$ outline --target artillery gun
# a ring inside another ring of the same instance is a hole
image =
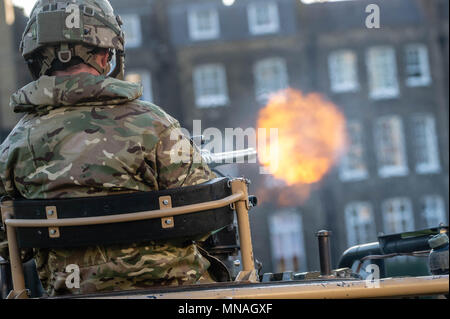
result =
[[[20,248],[54,248],[125,243],[193,236],[210,232],[214,234],[201,246],[212,256],[217,258],[229,270],[230,276],[219,278],[217,283],[82,295],[73,295],[59,298],[114,299],[184,299],[223,298],[268,299],[375,298],[437,296],[448,295],[449,288],[448,265],[448,225],[414,232],[381,236],[377,242],[352,247],[345,251],[340,259],[338,269],[332,269],[330,254],[330,231],[317,232],[320,261],[320,271],[300,273],[291,272],[262,274],[253,256],[249,212],[257,203],[256,197],[248,195],[249,183],[247,179],[222,176],[204,184],[171,190],[93,198],[48,200],[2,200],[1,207],[3,224],[7,231],[9,245],[10,261],[0,260],[0,297],[9,299],[44,298],[33,260],[21,265]],[[415,277],[403,277],[385,278],[384,259],[400,255],[429,256],[431,274]],[[238,160],[256,157],[256,150],[248,149],[242,151],[214,154],[203,151],[204,160],[220,175],[217,167]],[[379,275],[361,273],[361,266],[368,260]],[[238,261],[230,262],[230,256],[239,255],[241,271],[232,273]]]

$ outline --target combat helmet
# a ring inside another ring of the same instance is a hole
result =
[[[115,15],[113,9],[108,0],[38,0],[31,13],[30,18],[24,32],[20,46],[20,51],[26,61],[32,75],[36,79],[44,75],[48,75],[49,71],[57,65],[69,66],[78,63],[83,62],[95,68],[100,74],[122,79],[124,74],[124,48],[125,38],[122,29],[122,21],[120,17]],[[109,58],[114,66],[112,72],[109,63],[106,68],[102,68],[95,60],[95,55],[101,48],[109,50]]]

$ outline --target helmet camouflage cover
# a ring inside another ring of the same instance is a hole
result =
[[[96,48],[108,49],[115,52],[116,60],[116,68],[110,75],[117,78],[123,78],[124,34],[121,28],[122,23],[120,17],[116,16],[108,0],[39,0],[34,7],[22,38],[20,49],[23,56],[27,62],[34,78],[38,78],[43,75],[48,75],[47,72],[51,69],[54,62],[59,60],[63,64],[68,63],[75,57],[81,58],[83,62],[93,67],[103,75],[107,75],[110,71],[109,63],[106,69],[97,64],[94,57]]]

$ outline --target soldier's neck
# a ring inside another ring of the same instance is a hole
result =
[[[85,64],[80,64],[73,66],[65,70],[60,71],[56,71],[51,74],[54,76],[65,76],[74,75],[82,73],[89,73],[96,76],[100,75],[100,73],[95,69]]]

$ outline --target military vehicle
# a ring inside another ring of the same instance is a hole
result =
[[[322,230],[317,233],[321,270],[302,273],[288,272],[262,274],[253,254],[249,216],[249,211],[258,204],[255,196],[249,196],[249,179],[222,176],[205,184],[155,192],[75,199],[37,200],[32,201],[4,199],[1,204],[2,220],[7,232],[11,262],[0,260],[0,297],[10,299],[45,298],[32,260],[22,265],[20,248],[42,248],[73,247],[103,244],[114,244],[192,236],[209,232],[214,234],[201,246],[217,260],[214,267],[225,267],[230,276],[224,276],[217,283],[92,294],[64,296],[54,298],[121,299],[200,299],[204,298],[235,299],[356,298],[380,298],[433,296],[440,298],[448,295],[449,287],[448,264],[448,226],[441,225],[435,228],[406,233],[380,236],[376,242],[351,247],[343,253],[337,269],[332,269],[330,254],[330,231]],[[404,255],[428,258],[430,273],[422,276],[403,276],[386,278],[385,259]],[[214,170],[223,163],[256,156],[256,150],[251,149],[229,153],[213,154],[203,151],[203,157]],[[369,272],[365,273],[361,268],[369,262]]]

